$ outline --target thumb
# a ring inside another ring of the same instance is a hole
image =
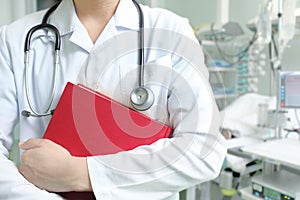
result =
[[[19,148],[23,150],[27,150],[39,147],[41,146],[44,139],[35,139],[31,138],[24,142],[20,142],[19,144]]]

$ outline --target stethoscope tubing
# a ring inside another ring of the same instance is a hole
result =
[[[52,25],[47,22],[50,15],[58,6],[59,2],[52,7],[48,10],[43,18],[42,23],[31,28],[28,32],[25,39],[24,50],[25,79],[25,86],[26,98],[31,112],[27,111],[22,111],[22,115],[29,117],[30,116],[38,117],[42,117],[50,115],[54,112],[50,110],[54,97],[56,83],[57,71],[59,64],[59,59],[61,44],[61,40],[59,31],[56,27]],[[47,29],[55,34],[55,48],[54,46],[55,51],[54,64],[53,78],[51,88],[49,101],[47,105],[48,105],[44,112],[40,113],[41,112],[36,111],[31,100],[29,86],[29,54],[31,43],[31,39],[34,33],[39,30],[44,30]]]
[[[60,3],[57,3],[48,10],[44,16],[41,24],[35,26],[29,30],[26,36],[24,48],[25,57],[24,55],[25,69],[25,88],[27,101],[29,105],[31,112],[24,110],[21,114],[27,117],[31,116],[38,117],[42,117],[50,115],[53,113],[53,109],[51,112],[50,110],[54,97],[56,83],[57,71],[59,64],[59,57],[61,45],[61,39],[59,30],[54,26],[48,23],[48,20],[52,12],[54,12]],[[29,52],[31,44],[31,38],[35,31],[47,29],[55,34],[55,48],[54,46],[55,54],[55,61],[54,66],[53,77],[50,94],[51,93],[48,105],[44,113],[37,112],[33,105],[30,96],[29,83],[29,75],[28,71],[29,65]],[[154,101],[154,96],[153,92],[149,89],[144,87],[144,66],[145,62],[144,53],[144,17],[142,9],[136,1],[132,0],[138,12],[139,18],[139,38],[138,61],[140,70],[139,71],[139,76],[138,87],[132,91],[130,95],[131,101],[132,106],[136,109],[141,111],[149,109],[152,105]],[[137,101],[132,100],[136,99]]]
[[[53,77],[50,94],[51,95],[49,101],[47,105],[48,105],[44,112],[42,113],[37,112],[33,106],[30,96],[29,85],[28,81],[29,79],[29,75],[28,71],[29,65],[29,56],[28,51],[26,51],[25,56],[25,86],[26,98],[30,109],[33,114],[29,114],[31,113],[27,111],[26,112],[22,112],[22,114],[27,116],[42,117],[47,116],[52,114],[52,110],[51,112],[49,112],[53,101],[54,97],[56,82],[57,71],[59,64],[59,50],[55,50],[55,61],[54,66]]]
[[[139,87],[144,87],[144,67],[145,63],[144,54],[144,16],[140,6],[138,4],[135,0],[133,0],[134,6],[135,4],[137,11],[138,9],[139,19],[139,57],[139,64],[140,68],[139,75]]]

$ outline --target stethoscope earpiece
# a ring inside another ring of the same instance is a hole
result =
[[[154,96],[153,92],[149,89],[144,87],[137,87],[131,92],[130,97],[132,107],[137,110],[142,111],[149,109],[153,104],[154,102]]]
[[[55,110],[53,109],[52,111],[51,109],[49,113],[39,114],[40,113],[36,114],[29,112],[31,111],[23,110],[21,113],[21,115],[25,117],[34,117],[38,118],[48,116],[53,115]]]
[[[30,117],[31,115],[32,114],[28,111],[24,110],[21,112],[22,116],[26,117]]]

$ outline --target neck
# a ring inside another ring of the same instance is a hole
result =
[[[100,17],[107,16],[111,17],[114,14],[118,4],[120,0],[73,0],[76,10],[78,16],[96,16]]]
[[[94,43],[102,32],[106,25],[114,14],[116,10],[120,0],[73,0],[78,18],[87,30],[91,38]]]

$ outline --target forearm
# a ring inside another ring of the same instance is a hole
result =
[[[91,185],[89,180],[89,176],[87,166],[86,158],[82,157],[75,157],[70,154],[67,150],[53,142],[49,140],[45,139],[31,139],[19,143],[19,147],[24,151],[21,157],[21,162],[19,170],[24,177],[30,182],[39,188],[44,189],[48,191],[58,192],[83,191],[92,191]]]
[[[88,158],[88,166],[94,193],[97,198],[118,199],[125,196],[131,199],[137,199],[138,193],[143,193],[143,199],[155,199],[154,197],[162,199],[167,198],[177,192],[189,187],[215,178],[218,174],[225,155],[225,147],[221,136],[214,138],[214,144],[207,149],[207,153],[202,155],[200,152],[206,148],[205,135],[189,136],[186,133],[186,137],[181,137],[170,139],[163,139],[150,146],[144,146],[128,152],[122,152],[117,154]]]
[[[81,192],[82,191],[92,191],[91,182],[90,184],[90,179],[88,171],[87,162],[87,158],[83,157],[72,157],[70,166],[73,168],[71,168],[73,176],[71,182],[73,189],[73,191]]]

